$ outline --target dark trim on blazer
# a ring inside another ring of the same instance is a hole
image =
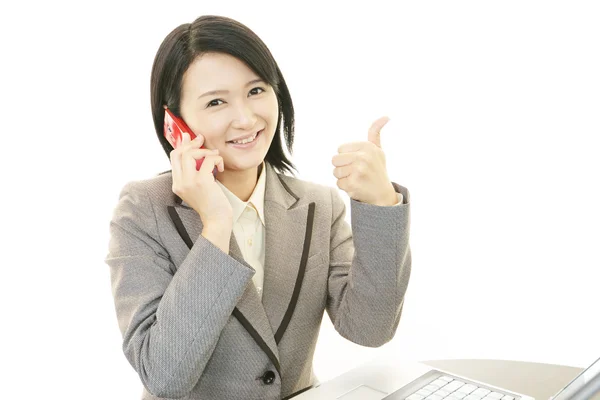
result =
[[[173,206],[168,206],[168,212],[179,234],[190,249],[193,247],[193,242],[190,237],[181,220],[178,214]]]
[[[299,198],[289,187],[284,181],[281,177],[280,174],[276,174],[277,177],[282,185],[289,194],[297,201],[299,200]]]
[[[237,307],[235,307],[232,314],[242,325],[249,333],[259,346],[267,355],[271,361],[274,365],[280,377],[281,375],[280,365],[274,353],[270,349],[266,343],[259,334],[245,317],[239,310]]]
[[[184,208],[189,209],[190,209],[190,207],[182,204],[183,202],[182,198],[175,194],[173,194],[175,199],[175,203]]]
[[[302,255],[292,297],[279,327],[276,332],[275,337],[276,345],[280,342],[290,322],[296,307],[306,268],[312,235],[314,220],[315,208],[315,204],[313,201],[309,206],[305,236]],[[281,377],[280,365],[277,358],[260,335],[236,306],[232,314],[242,325],[269,358],[275,367]],[[168,206],[168,213],[175,226],[177,231],[188,247],[192,250],[193,243],[174,206]],[[288,193],[298,201],[300,197],[296,196],[278,174],[276,175]],[[177,205],[183,206],[182,199],[178,196],[174,194]],[[297,392],[294,395],[301,393]],[[302,390],[310,389],[308,388]]]
[[[309,205],[303,250],[301,260],[293,293],[290,302],[280,325],[275,334],[275,340],[278,345],[287,328],[294,312],[297,302],[302,284],[308,258],[312,236],[315,208],[315,203],[313,202],[309,204]]]
[[[287,396],[281,400],[288,400],[308,390],[313,388],[313,386],[311,385],[292,394]]]
[[[267,355],[275,367],[281,377],[280,365],[274,353],[270,349],[266,343],[259,334],[236,306],[233,311],[232,314],[243,326],[259,346]],[[193,247],[193,243],[178,214],[173,206],[168,206],[168,212],[179,234],[190,249]]]

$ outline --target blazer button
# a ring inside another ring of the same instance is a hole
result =
[[[274,372],[269,370],[270,371],[265,372],[262,377],[261,377],[264,384],[268,385],[272,384],[275,380],[275,376],[276,377]]]

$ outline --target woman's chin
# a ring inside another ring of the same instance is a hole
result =
[[[254,169],[261,165],[265,157],[259,158],[261,157],[250,157],[247,159],[242,159],[238,158],[235,163],[227,163],[227,161],[224,161],[225,167],[225,172],[229,171],[232,172],[239,172]],[[220,171],[218,174],[222,174]]]

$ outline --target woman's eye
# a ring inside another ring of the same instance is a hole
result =
[[[222,103],[222,100],[218,99],[214,99],[216,100],[213,100],[207,104],[207,108],[210,107],[217,106],[221,104],[216,104],[214,103],[221,101]]]
[[[223,103],[223,100],[219,99],[215,99],[208,103],[206,107],[209,108],[209,107],[213,107],[221,105],[221,104],[217,103],[219,102]],[[250,93],[256,95],[266,91],[262,88],[260,87],[256,87],[252,89],[251,89]]]
[[[256,90],[258,89],[259,90],[262,92],[266,91],[262,88],[260,87],[256,87],[254,88],[249,92],[251,93]],[[256,94],[260,94],[260,92],[258,93],[253,93]]]

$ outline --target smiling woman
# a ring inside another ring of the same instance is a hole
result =
[[[204,146],[210,149],[217,149],[224,160],[226,169],[216,177],[223,183],[235,181],[246,180],[244,174],[259,165],[267,154],[277,127],[279,112],[277,97],[273,87],[261,79],[245,64],[231,55],[219,53],[205,53],[196,58],[184,75],[180,108],[181,113],[191,130],[204,136]],[[212,87],[220,89],[205,91]],[[251,137],[255,140],[246,143]],[[256,136],[259,131],[264,134]]]
[[[280,135],[275,133],[283,132],[288,150],[292,154],[294,134],[294,111],[292,101],[284,78],[266,45],[247,27],[225,17],[203,16],[191,24],[182,24],[171,32],[162,43],[155,58],[151,79],[151,99],[154,124],[158,138],[167,155],[174,149],[163,136],[164,105],[168,106],[177,116],[181,116],[195,133],[201,133],[206,139],[205,147],[228,151],[227,141],[243,138],[266,127],[263,149],[268,151],[262,157],[280,172],[291,172],[296,168],[284,153]],[[251,161],[233,157],[232,152],[225,152],[224,157],[227,172],[218,177],[222,183],[230,175],[236,176],[235,171],[245,170]]]
[[[311,367],[320,327],[325,310],[341,336],[364,346],[380,346],[393,338],[399,321],[411,268],[409,240],[409,190],[388,180],[378,136],[384,120],[373,125],[368,133],[369,141],[339,147],[344,154],[333,158],[340,187],[357,195],[351,200],[353,227],[347,223],[345,206],[337,190],[284,174],[295,168],[282,149],[282,135],[291,154],[294,135],[294,110],[285,80],[267,47],[247,26],[226,17],[203,16],[170,32],[157,51],[151,75],[151,107],[157,136],[171,162],[172,170],[146,180],[129,182],[122,190],[110,224],[109,253],[105,261],[110,266],[114,301],[126,357],[144,384],[143,399],[174,398],[199,399],[288,399],[318,383]],[[164,134],[165,108],[184,121],[189,130],[174,150]],[[195,168],[198,159],[203,159],[202,167]]]

